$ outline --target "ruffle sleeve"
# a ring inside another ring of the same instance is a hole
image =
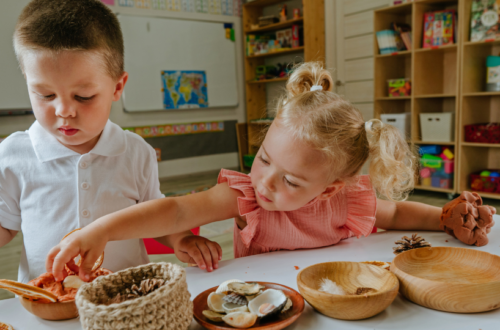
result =
[[[240,233],[243,244],[248,248],[253,238],[256,234],[258,229],[259,214],[261,209],[256,200],[255,191],[252,185],[250,176],[239,172],[223,169],[222,169],[218,177],[218,184],[227,182],[230,188],[240,191],[245,196],[238,197],[237,202],[240,216],[245,216],[246,218],[247,225]]]
[[[358,239],[362,236],[369,236],[375,224],[376,216],[376,195],[371,183],[368,175],[359,176],[359,180],[356,185],[351,186],[346,189],[347,220],[345,225]]]

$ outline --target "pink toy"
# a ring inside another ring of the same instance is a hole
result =
[[[454,173],[454,161],[445,161],[444,163],[444,167],[445,173],[450,174]]]
[[[423,178],[429,178],[431,176],[431,172],[430,168],[422,168],[420,171],[420,177]]]

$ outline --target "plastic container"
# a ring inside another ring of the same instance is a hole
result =
[[[500,56],[488,56],[487,59],[486,63],[487,69],[487,73],[486,90],[489,91],[500,91]]]
[[[454,113],[450,112],[442,112],[438,113],[420,113],[420,121],[422,141],[427,142],[454,142]]]
[[[466,142],[485,143],[500,143],[500,123],[479,123],[481,124],[464,125],[465,134],[464,138]]]
[[[395,114],[381,114],[381,121],[386,124],[389,124],[395,127],[401,132],[402,136],[406,138],[410,138],[411,126],[411,114],[412,113],[408,112],[407,113]]]
[[[500,193],[500,175],[499,177],[500,169],[489,169],[486,171],[490,172],[490,176],[481,176],[481,171],[470,174],[470,184],[471,190],[476,191],[492,193]]]
[[[427,154],[424,154],[420,160],[421,164],[420,175],[420,184],[423,186],[431,186],[436,188],[451,189],[453,188],[454,170],[454,161],[446,160],[442,159],[441,157]]]
[[[401,78],[403,79],[389,79],[388,82],[388,89],[389,97],[398,97],[411,96],[411,80],[406,78]]]

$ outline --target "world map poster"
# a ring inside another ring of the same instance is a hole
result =
[[[181,109],[204,108],[208,108],[207,80],[205,71],[162,71],[162,83],[163,103],[164,109]]]

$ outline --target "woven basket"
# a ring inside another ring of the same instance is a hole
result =
[[[163,263],[153,263],[133,268],[129,268],[110,275],[98,278],[94,281],[81,287],[78,291],[76,298],[76,303],[80,316],[83,329],[94,330],[135,329],[160,330],[173,329],[177,330],[188,329],[193,316],[193,304],[190,300],[190,294],[187,289],[186,275],[184,269],[176,264]],[[118,293],[123,294],[126,288],[130,288],[134,284],[139,284],[142,280],[151,278],[163,279],[167,281],[163,286],[147,295],[117,304],[106,305],[101,303],[115,297]]]

